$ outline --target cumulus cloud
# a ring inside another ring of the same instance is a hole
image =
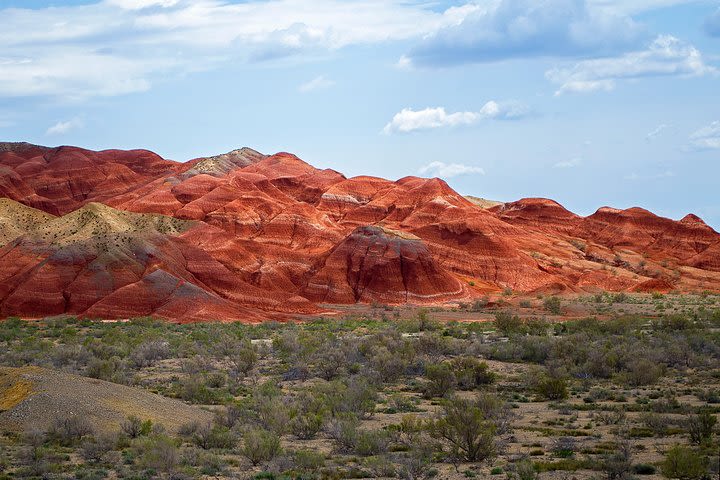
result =
[[[581,61],[568,68],[556,68],[546,72],[546,78],[560,86],[555,95],[566,93],[582,93],[613,90],[618,80],[665,76],[700,76],[716,72],[715,68],[705,63],[700,52],[693,46],[671,36],[659,36],[644,50],[627,53],[620,56]]]
[[[298,90],[303,93],[329,88],[336,83],[322,75],[320,75],[309,81],[299,86]]]
[[[558,162],[554,164],[553,168],[559,168],[563,169],[572,168],[579,166],[581,163],[581,159],[577,158],[571,158],[573,159]]]
[[[690,148],[696,150],[709,150],[720,149],[720,121],[715,121],[710,124],[701,128],[690,135]]]
[[[607,54],[624,50],[633,45],[642,37],[642,29],[629,17],[611,8],[600,8],[590,5],[584,0],[501,0],[485,3],[466,13],[457,23],[447,26],[428,36],[406,56],[402,62],[420,66],[440,66],[493,61],[511,58],[523,58],[545,56],[567,56]]]
[[[310,58],[351,45],[364,45],[419,38],[444,26],[460,21],[469,9],[453,8],[441,13],[423,4],[401,0],[315,0],[312,9],[299,0],[279,0],[232,2],[220,0],[98,0],[90,4],[38,9],[0,9],[3,25],[0,31],[0,97],[48,96],[74,100],[97,96],[120,95],[149,89],[157,79],[222,67],[229,62],[279,61],[286,57]]]
[[[449,178],[461,175],[472,174],[479,174],[484,175],[485,173],[483,168],[479,167],[456,163],[452,163],[448,164],[440,161],[434,161],[420,168],[418,173],[424,175],[430,175],[440,177]]]
[[[60,135],[65,134],[71,131],[79,129],[84,127],[84,123],[81,118],[77,117],[66,121],[61,121],[48,128],[45,135]]]
[[[715,12],[707,17],[704,23],[705,31],[711,36],[720,37],[720,7]]]
[[[483,119],[511,120],[520,118],[526,115],[528,111],[527,107],[518,102],[511,102],[499,103],[495,101],[489,101],[477,112],[467,111],[451,113],[447,113],[443,107],[426,108],[421,110],[414,110],[410,108],[405,108],[394,115],[392,119],[383,129],[384,134],[401,133],[407,133],[419,130],[424,130],[473,124]]]

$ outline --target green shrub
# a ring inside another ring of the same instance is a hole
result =
[[[537,394],[549,400],[560,400],[565,399],[569,396],[567,382],[564,378],[546,375],[537,382],[535,389]]]
[[[561,314],[561,302],[560,298],[555,296],[547,297],[543,300],[543,305],[546,310],[551,313],[557,315]]]
[[[495,325],[498,330],[506,336],[516,332],[520,331],[522,327],[522,322],[520,318],[516,315],[512,315],[511,313],[506,311],[502,311],[495,314]]]
[[[430,424],[430,431],[433,436],[446,444],[451,458],[469,462],[480,462],[496,456],[496,448],[495,435],[499,428],[495,418],[497,411],[501,407],[500,403],[487,398],[479,398],[475,401],[453,397],[443,404],[443,412],[439,418]]]
[[[689,434],[691,443],[700,444],[710,441],[712,437],[715,426],[717,422],[717,418],[714,415],[707,411],[703,411],[698,414],[690,416],[686,422],[687,429]]]
[[[487,363],[481,361],[476,358],[467,356],[463,356],[457,358],[452,361],[452,368],[458,388],[462,390],[471,390],[477,388],[478,386],[491,384],[495,381],[496,375],[490,371]]]
[[[453,391],[456,385],[456,378],[452,368],[448,362],[431,364],[426,367],[425,377],[428,381],[424,384],[423,393],[426,398],[442,397]]]
[[[254,465],[258,465],[264,462],[268,462],[280,454],[282,452],[279,435],[263,429],[252,429],[244,433],[243,444],[240,453],[244,456]]]
[[[632,467],[632,473],[639,475],[654,475],[657,470],[655,466],[650,464],[637,464]]]
[[[178,447],[175,441],[166,435],[156,435],[151,437],[142,437],[135,442],[134,449],[136,450],[139,462],[142,467],[164,472],[170,472],[174,471],[180,461],[180,457]]]
[[[294,452],[293,457],[296,467],[304,471],[315,472],[319,471],[324,466],[325,458],[323,454],[313,450],[298,450]]]
[[[662,474],[668,478],[684,480],[691,480],[703,478],[707,472],[707,457],[686,446],[677,445],[669,449],[661,466]]]

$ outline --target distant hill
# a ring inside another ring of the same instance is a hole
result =
[[[366,176],[348,178],[332,169],[319,170],[288,152],[267,156],[249,148],[182,163],[166,160],[146,150],[96,152],[73,147],[50,148],[22,143],[2,143],[0,149],[0,232],[0,316],[38,317],[65,313],[89,317],[124,318],[146,314],[175,321],[234,320],[253,322],[268,319],[286,320],[298,314],[313,314],[332,308],[331,304],[363,302],[435,304],[476,298],[489,292],[511,289],[519,292],[666,291],[720,291],[720,235],[693,214],[677,222],[638,208],[621,210],[604,207],[586,218],[576,215],[552,200],[533,198],[504,203],[460,195],[438,178],[406,177],[396,181]]]

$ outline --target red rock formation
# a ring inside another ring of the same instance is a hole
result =
[[[332,170],[319,170],[289,153],[267,156],[246,148],[178,164],[143,150],[94,152],[72,147],[49,148],[23,144],[0,144],[0,195],[44,211],[39,212],[4,199],[0,207],[0,314],[35,316],[63,313],[108,317],[151,315],[182,321],[212,319],[253,321],[271,316],[319,311],[313,302],[439,303],[455,299],[471,299],[475,292],[510,288],[520,291],[679,290],[720,290],[720,235],[693,214],[675,222],[638,208],[623,210],[604,208],[583,219],[549,199],[527,199],[483,208],[456,193],[443,180],[407,177],[394,182],[374,177],[347,178]],[[483,288],[468,288],[471,282]]]
[[[458,297],[464,292],[463,283],[439,266],[422,240],[414,235],[375,226],[358,227],[323,259],[316,274],[312,275],[303,291],[303,295],[310,300],[327,303],[348,303],[377,301],[388,303],[421,302],[437,302]]]

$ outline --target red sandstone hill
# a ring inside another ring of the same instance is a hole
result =
[[[693,214],[675,222],[638,208],[619,210],[604,207],[588,217],[577,216],[550,199],[525,199],[505,204],[463,198],[441,180],[407,177],[394,182],[374,177],[347,178],[334,170],[319,170],[287,152],[267,156],[246,148],[220,155],[177,164],[144,150],[95,152],[72,147],[47,148],[23,143],[0,143],[0,218],[0,314],[32,317],[67,313],[90,317],[121,318],[148,314],[178,321],[218,320],[257,320],[321,311],[321,304],[367,302],[431,304],[471,298],[506,288],[522,291],[576,292],[581,291],[720,290],[720,235]]]

